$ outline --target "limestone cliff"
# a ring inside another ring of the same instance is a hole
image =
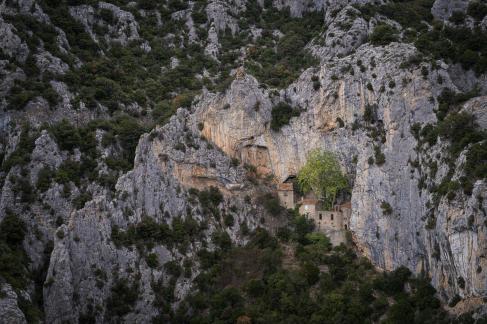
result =
[[[417,25],[407,26],[400,12],[374,11],[382,4],[398,5],[401,1],[338,0],[126,1],[69,1],[58,7],[54,1],[14,0],[0,3],[0,223],[8,213],[16,214],[26,228],[21,250],[25,254],[24,271],[34,274],[20,289],[0,278],[0,323],[26,323],[31,315],[25,307],[37,302],[45,323],[111,322],[146,323],[156,318],[162,323],[193,288],[201,267],[198,252],[218,249],[219,242],[243,245],[249,240],[247,233],[261,226],[272,232],[286,223],[285,217],[272,217],[261,200],[272,196],[274,185],[299,172],[311,150],[318,148],[335,153],[350,182],[352,210],[350,229],[357,252],[367,257],[379,269],[392,270],[404,265],[416,273],[427,273],[445,305],[456,296],[464,300],[456,309],[459,313],[483,306],[487,293],[487,189],[484,174],[463,191],[461,187],[471,145],[465,147],[449,162],[451,144],[440,136],[429,144],[422,133],[438,124],[445,92],[465,98],[451,111],[472,114],[478,130],[487,128],[487,74],[471,64],[486,57],[465,51],[464,61],[449,62],[421,49],[415,38],[444,24],[477,35],[486,30],[487,17],[466,16],[471,1],[433,1]],[[313,58],[306,65],[291,54],[273,71],[279,79],[293,79],[280,88],[263,81],[262,73],[279,51],[296,51],[294,29],[318,21],[318,26],[302,45]],[[292,107],[295,116],[279,130],[271,128],[273,108],[283,103]],[[387,44],[370,42],[378,25],[386,28]],[[245,68],[252,59],[255,73]],[[448,47],[447,55],[460,51]],[[293,23],[278,21],[281,15]],[[123,124],[127,115],[134,123]],[[251,55],[260,49],[262,58]]]
[[[245,169],[232,164],[230,158],[197,136],[197,126],[184,110],[179,110],[167,125],[143,136],[138,145],[134,169],[118,180],[115,195],[103,194],[86,204],[84,208],[71,214],[66,224],[58,229],[64,234],[56,237],[47,276],[47,285],[44,292],[46,318],[46,322],[76,321],[79,314],[89,314],[100,321],[109,321],[111,317],[107,312],[92,311],[93,306],[103,305],[110,294],[110,287],[121,278],[137,284],[139,295],[139,300],[124,320],[130,322],[148,322],[160,312],[153,304],[158,292],[153,289],[153,282],[161,282],[167,285],[171,277],[164,268],[152,269],[144,259],[144,254],[155,253],[159,264],[163,265],[174,260],[182,264],[185,259],[192,264],[190,275],[179,279],[174,284],[176,303],[186,295],[199,271],[196,253],[203,245],[212,248],[212,243],[207,239],[216,231],[226,231],[234,242],[241,243],[246,240],[240,229],[242,225],[251,230],[261,225],[275,228],[277,219],[267,218],[265,225],[261,224],[262,207],[254,201],[246,200],[245,196],[256,197],[255,187],[248,182]],[[131,226],[139,224],[147,217],[158,222],[171,224],[175,218],[191,219],[202,226],[202,233],[194,237],[184,253],[177,249],[159,245],[143,252],[130,246],[120,248],[114,245],[114,227],[124,232]],[[212,218],[190,190],[197,189],[206,190],[211,186],[219,188],[223,195],[223,201],[217,207],[223,217],[230,213],[234,219],[232,226],[222,227],[220,218]]]
[[[472,194],[467,196],[460,192],[452,202],[443,197],[436,209],[431,207],[432,193],[418,186],[422,173],[412,163],[416,160],[432,160],[441,167],[446,145],[439,143],[426,152],[418,152],[411,128],[416,123],[423,125],[436,121],[435,110],[438,104],[435,99],[445,87],[456,89],[449,77],[447,66],[443,64],[424,78],[420,67],[409,69],[400,68],[400,64],[416,54],[412,46],[392,44],[386,47],[361,46],[354,54],[322,64],[319,69],[309,69],[294,83],[274,97],[267,91],[261,89],[255,79],[241,71],[225,94],[204,94],[195,112],[196,118],[204,123],[203,134],[229,155],[256,166],[261,173],[274,173],[280,181],[296,174],[305,162],[307,153],[315,147],[335,152],[350,177],[352,185],[352,207],[351,230],[357,247],[380,268],[390,270],[404,264],[414,271],[428,273],[446,301],[456,294],[466,297],[484,296],[487,292],[484,255],[486,230],[483,222],[486,192],[484,180],[476,182]],[[286,101],[300,109],[301,113],[279,132],[272,131],[269,127],[272,103]],[[374,139],[367,130],[364,112],[374,106],[376,117],[375,125],[382,133],[381,139]],[[374,146],[386,155],[384,165],[369,164],[369,158],[374,156]],[[426,225],[430,213],[436,213],[436,226],[428,229]],[[380,207],[384,201],[391,205],[392,213],[386,216]],[[318,76],[321,86],[317,91],[312,88],[312,76]],[[462,289],[458,284],[458,277],[469,283]],[[461,177],[461,171],[456,169],[454,177]],[[478,98],[465,106],[474,106]],[[461,164],[461,156],[455,165]],[[442,180],[439,174],[435,181]],[[442,79],[441,85],[436,81]]]

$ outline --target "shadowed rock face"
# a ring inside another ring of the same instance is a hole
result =
[[[416,51],[408,45],[392,44],[384,48],[360,47],[355,54],[323,64],[318,69],[305,71],[300,78],[276,97],[259,88],[258,83],[253,77],[241,72],[226,93],[221,95],[205,94],[195,111],[195,118],[204,122],[203,135],[229,155],[254,165],[263,173],[274,173],[280,181],[296,174],[305,162],[307,153],[316,148],[332,151],[338,156],[352,183],[352,200],[353,212],[350,225],[356,245],[378,267],[389,270],[405,265],[414,271],[428,273],[446,301],[456,293],[465,297],[485,295],[487,287],[485,274],[475,270],[485,266],[485,231],[482,225],[482,210],[486,206],[476,196],[486,196],[484,181],[476,182],[472,196],[460,194],[452,201],[442,198],[437,208],[428,207],[431,193],[425,189],[419,189],[420,171],[412,165],[412,161],[421,160],[427,169],[426,160],[436,161],[443,173],[441,157],[446,150],[445,144],[440,143],[425,152],[417,152],[417,143],[411,133],[411,126],[416,123],[423,125],[437,121],[434,111],[437,104],[434,99],[445,86],[454,88],[445,67],[432,72],[428,78],[422,78],[420,68],[409,70],[399,68],[400,64]],[[272,106],[282,99],[301,109],[301,114],[278,132],[272,131],[269,126]],[[374,146],[379,147],[385,156],[385,163],[380,166],[367,162],[374,154]],[[383,129],[383,139],[374,140],[366,126]],[[372,106],[375,110],[375,123],[364,122],[364,112]],[[430,213],[435,213],[437,221],[433,229],[426,230],[426,219]],[[479,99],[473,99],[464,109],[479,111]],[[391,205],[393,213],[385,216],[380,206],[384,201]],[[310,78],[318,75],[321,86],[319,90],[314,90]],[[469,284],[463,289],[458,286],[460,276]],[[473,215],[474,223],[471,227],[465,226],[469,215]],[[341,72],[350,66],[355,70],[354,75]],[[460,176],[461,156],[457,164],[456,177]],[[443,77],[443,84],[437,84],[437,76]],[[367,68],[361,73],[359,61]],[[353,123],[361,123],[361,127],[353,129]],[[339,127],[339,119],[343,121],[344,127]],[[436,181],[441,181],[441,175],[437,175]]]
[[[434,17],[441,20],[447,20],[451,16],[453,12],[457,11],[461,12],[465,12],[467,8],[470,1],[468,0],[436,0],[433,5],[432,10],[431,10]]]

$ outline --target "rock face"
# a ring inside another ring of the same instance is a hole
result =
[[[0,323],[5,324],[22,324],[27,323],[24,315],[18,306],[17,301],[17,294],[13,290],[11,286],[7,284],[2,286],[0,291],[2,295],[1,294],[0,301],[0,312],[1,316]]]
[[[470,0],[436,0],[433,5],[432,9],[432,13],[435,18],[442,20],[447,20],[451,16],[453,12],[457,11],[461,12],[465,12],[469,4]]]
[[[10,57],[15,57],[21,62],[25,62],[29,53],[29,49],[26,43],[21,40],[21,38],[16,35],[14,27],[10,24],[6,22],[0,16],[0,43],[2,44],[3,52]]]
[[[419,67],[409,70],[398,67],[409,57],[416,54],[412,46],[394,43],[386,47],[362,46],[353,54],[342,59],[335,59],[316,70],[309,69],[293,84],[281,92],[277,98],[260,89],[254,78],[240,71],[229,90],[223,95],[208,94],[202,98],[196,113],[204,124],[203,134],[229,155],[256,166],[262,173],[274,173],[280,181],[296,174],[305,162],[307,153],[315,147],[335,152],[347,172],[351,175],[353,212],[350,227],[358,247],[376,265],[388,271],[404,265],[417,272],[426,271],[446,301],[457,293],[464,297],[483,296],[487,293],[485,272],[476,270],[485,268],[485,227],[481,222],[485,201],[485,183],[480,181],[475,184],[473,193],[470,197],[459,193],[453,202],[442,199],[436,210],[436,227],[426,229],[426,217],[433,211],[428,207],[431,193],[417,186],[421,175],[411,161],[432,159],[441,165],[441,145],[432,149],[437,155],[416,151],[417,142],[411,134],[411,126],[416,123],[425,124],[435,122],[435,98],[445,86],[455,89],[444,67],[432,72],[426,77],[422,77]],[[287,101],[301,110],[301,114],[278,132],[270,130],[270,109],[279,101]],[[385,154],[385,163],[379,166],[369,162],[369,158],[374,156],[374,146]],[[375,120],[373,124],[364,120],[364,112],[372,108]],[[321,84],[320,90],[314,91],[310,78],[317,75]],[[364,127],[372,127],[382,134],[377,141]],[[380,209],[383,202],[392,206],[392,213],[387,215]],[[484,101],[479,98],[466,106],[477,107]],[[470,283],[463,288],[458,286],[459,277]],[[474,220],[473,224],[466,225],[471,214]],[[444,80],[440,86],[437,82],[438,75]],[[454,177],[461,176],[458,168]]]
[[[107,27],[108,31],[105,35],[106,41],[117,42],[125,46],[130,41],[139,39],[138,30],[139,26],[132,13],[125,11],[110,3],[103,2],[99,2],[97,7],[101,10],[104,10],[109,13],[109,22],[99,18],[95,9],[89,5],[82,5],[70,7],[70,12],[71,16],[83,25],[86,31],[92,38],[95,42],[99,42],[93,30],[97,26]]]
[[[116,188],[116,196],[100,195],[80,210],[72,213],[67,223],[58,229],[63,235],[57,235],[51,257],[44,293],[46,321],[52,323],[67,321],[77,321],[79,314],[86,314],[93,305],[104,305],[110,294],[110,288],[119,277],[139,284],[140,301],[135,304],[132,312],[125,317],[126,322],[148,322],[159,312],[151,303],[156,298],[150,282],[169,281],[169,275],[162,269],[152,269],[145,261],[139,250],[128,247],[117,248],[112,240],[114,225],[123,230],[132,225],[137,224],[145,217],[170,224],[173,219],[190,217],[199,222],[208,222],[204,235],[191,243],[189,257],[194,263],[192,276],[177,280],[175,294],[181,298],[185,296],[192,281],[197,274],[197,258],[194,258],[197,247],[207,243],[211,249],[213,244],[203,241],[217,230],[225,230],[235,242],[246,242],[240,233],[240,224],[246,224],[250,230],[260,225],[261,206],[244,200],[245,195],[255,196],[253,186],[249,185],[244,168],[232,166],[231,160],[220,151],[199,138],[196,120],[192,119],[185,110],[179,110],[169,124],[146,135],[139,141],[134,169],[118,180]],[[224,200],[218,207],[222,213],[230,213],[229,208],[238,210],[233,227],[222,228],[218,221],[206,216],[201,206],[192,199],[188,190],[192,188],[203,190],[215,185],[222,192]],[[147,252],[155,253],[161,265],[173,260],[181,263],[185,257],[175,249],[168,249],[163,246],[158,246]],[[107,312],[95,315],[98,320],[107,319]],[[275,220],[270,219],[265,223],[272,227]]]
[[[318,39],[317,37],[310,48],[315,56],[324,59],[335,56],[340,56],[339,57],[347,55],[364,43],[367,39],[369,31],[369,24],[357,14],[359,11],[351,6],[347,6],[341,10],[340,10],[336,17],[327,16],[328,28]]]
[[[225,232],[236,245],[246,243],[245,228],[274,230],[284,222],[268,215],[258,198],[272,190],[268,183],[257,179],[250,165],[261,175],[274,175],[277,183],[297,174],[306,161],[309,152],[317,148],[334,152],[350,180],[352,211],[350,228],[356,248],[379,268],[391,270],[401,266],[429,275],[444,302],[456,295],[465,298],[465,303],[480,304],[487,295],[486,227],[487,191],[485,179],[474,182],[471,195],[456,189],[455,196],[436,198],[430,190],[438,186],[449,172],[454,181],[464,176],[465,151],[460,154],[450,173],[445,162],[449,144],[441,141],[433,146],[420,147],[413,133],[413,126],[437,122],[438,97],[444,88],[466,92],[478,87],[480,95],[458,108],[473,115],[480,128],[487,129],[487,76],[464,70],[460,64],[448,66],[441,61],[406,64],[419,53],[412,45],[395,43],[377,48],[366,42],[378,22],[401,26],[379,15],[365,19],[355,5],[366,4],[371,0],[258,0],[259,5],[288,9],[292,17],[300,17],[309,12],[323,13],[323,30],[306,46],[318,60],[317,67],[303,70],[299,78],[284,90],[269,89],[240,67],[232,72],[234,79],[227,90],[215,93],[204,89],[188,109],[180,108],[165,126],[156,128],[139,139],[133,169],[127,173],[117,170],[115,191],[93,182],[85,189],[93,196],[82,206],[73,206],[83,189],[74,183],[62,184],[50,178],[49,188],[42,192],[36,187],[42,168],[58,170],[65,161],[81,161],[81,150],[63,151],[47,130],[31,132],[36,135],[25,163],[0,172],[0,222],[10,209],[26,223],[27,231],[23,246],[33,269],[48,265],[46,280],[42,283],[45,323],[109,322],[146,323],[159,316],[161,307],[156,307],[162,288],[174,291],[173,308],[191,291],[200,266],[196,253],[203,248],[214,250],[213,234]],[[249,3],[245,0],[189,2],[169,13],[169,3],[151,12],[135,1],[119,7],[106,1],[68,7],[66,11],[99,46],[92,56],[108,58],[113,43],[138,47],[144,51],[132,63],[145,65],[149,55],[169,61],[153,78],[137,84],[152,89],[145,93],[159,97],[159,74],[190,70],[185,63],[188,48],[202,46],[206,55],[224,64],[246,61],[246,44],[227,53],[228,31],[237,36],[247,33],[256,41],[268,32],[277,40],[285,34],[277,29],[267,30],[264,25],[246,26],[241,16]],[[90,69],[106,68],[86,61],[68,42],[73,36],[54,25],[56,47],[24,41],[29,32],[17,30],[4,16],[0,17],[0,80],[0,156],[5,161],[21,144],[21,125],[25,120],[34,129],[66,119],[78,127],[96,119],[110,119],[123,111],[110,112],[116,107],[144,121],[154,116],[144,94],[125,92],[122,98],[115,98],[110,110],[102,100],[89,107],[79,98],[85,87],[73,88],[65,78],[87,63]],[[27,64],[33,64],[43,76],[56,75],[44,84],[60,97],[54,105],[37,93],[19,110],[7,110],[7,96],[18,80],[29,79]],[[185,221],[199,228],[189,242],[146,244],[137,238],[122,240],[119,235],[130,235],[147,221],[173,229]],[[26,323],[26,317],[19,308],[19,301],[35,294],[32,282],[24,293],[4,284],[0,286],[0,323]],[[36,0],[13,0],[0,3],[0,11],[10,18],[21,13],[49,27],[53,24]],[[116,144],[104,148],[103,139],[109,131],[101,122],[96,134],[98,176],[110,172],[106,160],[119,154]],[[278,131],[270,129],[273,107],[284,101],[300,113]],[[456,11],[465,12],[469,1],[436,0],[431,13],[438,19],[446,20]],[[121,314],[113,313],[113,304],[118,286],[135,291],[137,296]],[[223,196],[210,212],[198,195],[214,186]],[[25,174],[26,186],[38,194],[34,202],[24,203],[14,180]],[[174,278],[164,264],[190,265],[187,275]],[[196,76],[202,84],[212,83],[213,72],[206,69]],[[179,98],[180,92],[163,93],[164,102]],[[53,241],[53,248],[46,263],[44,253]],[[69,186],[72,199],[63,193]],[[478,23],[485,29],[487,17]],[[435,176],[424,178],[436,168]],[[229,215],[233,225],[224,224]],[[130,102],[132,95],[142,102]],[[156,38],[148,29],[157,29]],[[146,72],[155,68],[143,65]],[[96,91],[92,97],[104,96]]]

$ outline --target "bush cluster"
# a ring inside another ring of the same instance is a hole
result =
[[[300,115],[300,111],[297,109],[292,107],[288,104],[284,102],[280,102],[280,103],[273,107],[271,111],[271,122],[270,126],[273,131],[279,131],[283,126],[288,125],[292,117],[296,117]]]
[[[241,248],[231,245],[213,252],[203,250],[198,254],[204,271],[195,279],[199,289],[188,296],[180,305],[179,309],[166,315],[166,319],[178,322],[192,321],[199,323],[233,322],[250,323],[296,323],[300,322],[313,323],[357,323],[383,321],[390,323],[398,323],[431,321],[438,323],[450,323],[450,318],[440,307],[439,301],[435,296],[436,291],[425,277],[413,277],[408,269],[402,267],[392,272],[377,273],[369,262],[356,256],[352,250],[344,246],[332,248],[327,237],[318,233],[311,233],[312,227],[307,226],[301,227],[302,221],[296,219],[288,229],[292,238],[288,242],[293,248],[293,256],[283,256],[282,246],[272,235],[260,228],[252,234],[249,244]],[[307,239],[298,242],[298,237]]]

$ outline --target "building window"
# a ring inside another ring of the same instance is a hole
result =
[[[319,216],[319,220],[322,220],[322,214],[320,212]]]
[[[345,230],[347,230],[348,229],[346,223],[345,226]]]
[[[331,215],[331,219],[333,222],[334,218],[333,214],[331,214]]]

